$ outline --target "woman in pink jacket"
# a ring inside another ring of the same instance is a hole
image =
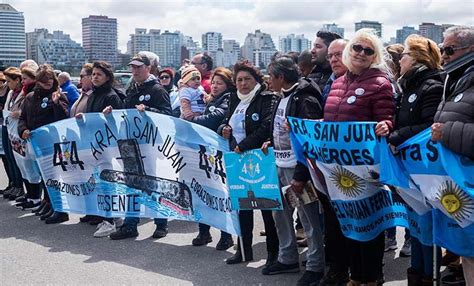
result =
[[[349,70],[345,75],[336,79],[332,85],[324,110],[324,121],[378,121],[375,132],[379,136],[387,136],[393,125],[393,119],[395,108],[392,87],[389,79],[390,71],[385,62],[386,52],[380,39],[370,29],[360,29],[344,48],[342,60]],[[348,257],[350,268],[351,280],[348,285],[376,285],[383,277],[382,265],[384,252],[384,235],[382,231],[377,237],[369,241],[362,242],[346,238],[347,247],[350,251]]]

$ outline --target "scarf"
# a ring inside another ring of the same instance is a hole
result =
[[[247,104],[251,102],[257,92],[261,87],[262,86],[258,83],[257,83],[253,90],[252,90],[247,94],[243,94],[238,91],[237,92],[238,97],[241,101],[242,103]]]

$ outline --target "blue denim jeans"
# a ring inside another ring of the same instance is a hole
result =
[[[419,273],[423,273],[424,276],[433,277],[433,246],[428,246],[421,244],[419,240],[412,236],[411,239],[411,267],[415,269]],[[437,271],[439,271],[441,258],[441,251],[440,247],[437,247]]]
[[[138,217],[126,217],[124,221],[124,227],[131,228],[137,230],[137,226],[140,221],[140,218]],[[167,229],[168,222],[166,218],[156,218],[155,217],[154,222],[157,228],[163,229]]]

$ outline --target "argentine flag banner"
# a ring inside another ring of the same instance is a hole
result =
[[[316,166],[322,172],[329,198],[341,225],[341,229],[345,236],[360,241],[367,241],[375,238],[385,229],[396,226],[408,227],[407,212],[405,205],[392,199],[391,191],[379,182],[380,172],[380,144],[387,144],[375,135],[375,122],[323,122],[289,117],[289,123],[291,127],[292,144],[299,160],[307,165],[306,158],[310,161],[312,167]]]
[[[474,248],[472,244],[474,240],[474,191],[473,186],[474,180],[474,162],[468,158],[460,156],[445,148],[440,143],[431,141],[431,132],[429,128],[411,138],[398,147],[399,153],[397,157],[404,169],[400,171],[409,174],[410,178],[421,192],[428,203],[434,208],[432,212],[433,220],[433,237],[434,243],[450,250],[458,255],[474,257]]]
[[[240,235],[240,228],[237,213],[233,208],[226,186],[227,177],[222,154],[228,151],[228,142],[210,129],[179,119],[151,112],[139,112],[135,110],[117,110],[105,116],[101,113],[86,113],[80,121],[73,118],[64,120],[38,128],[32,132],[31,141],[46,186],[55,210],[108,217],[125,217],[172,218],[200,222],[207,224],[229,233]]]

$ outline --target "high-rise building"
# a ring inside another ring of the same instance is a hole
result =
[[[174,32],[170,32],[166,30],[164,33],[158,34],[157,31],[159,30],[154,30],[153,40],[151,48],[160,58],[160,62],[161,66],[179,68],[181,61],[181,49],[180,34],[178,31]]]
[[[363,21],[356,23],[355,24],[355,31],[357,31],[363,28],[368,28],[373,29],[375,30],[377,35],[381,38],[382,36],[382,24],[376,21],[371,21],[363,20]]]
[[[396,30],[396,41],[394,42],[398,43],[403,44],[408,36],[412,34],[418,34],[418,32],[414,27],[404,26],[400,29]]]
[[[332,32],[337,34],[344,38],[344,28],[338,26],[338,25],[334,23],[332,24],[323,24],[323,26],[321,30],[326,31]]]
[[[128,43],[127,44],[127,54],[134,55],[140,51],[151,51],[152,34],[152,30],[150,30],[150,33],[147,33],[147,29],[140,28],[136,28],[134,34],[130,34],[130,39]],[[158,35],[160,32],[160,30],[158,30]]]
[[[295,52],[301,52],[304,50],[311,48],[311,41],[306,38],[305,38],[303,34],[299,35],[290,34],[282,38],[281,36],[279,39],[279,50],[284,53],[287,53],[292,51]]]
[[[447,28],[454,26],[451,24],[445,24],[439,25],[432,23],[427,23],[425,22],[419,25],[419,34],[427,38],[431,39],[435,42],[438,43],[442,43],[443,41],[443,33]]]
[[[270,62],[271,57],[277,52],[273,41],[270,34],[264,33],[260,30],[256,30],[255,33],[250,33],[246,36],[244,44],[241,49],[243,58],[247,59],[251,62],[256,66],[263,69],[267,67]]]
[[[47,29],[36,29],[32,32],[27,33],[27,50],[28,58],[35,60],[38,64],[47,63],[52,65],[56,69],[62,70],[74,74],[78,73],[86,61],[85,53],[80,44],[72,40],[68,34],[65,34],[61,31],[54,31],[51,35]]]
[[[8,67],[9,66],[18,66],[22,61],[26,59],[26,49],[25,26],[25,22],[23,13],[16,10],[9,4],[0,4],[0,66]]]
[[[223,43],[223,54],[224,58],[223,65],[225,67],[230,67],[232,66],[240,59],[241,55],[240,44],[234,40],[224,40]]]
[[[217,54],[218,50],[222,50],[223,46],[222,41],[222,34],[217,32],[208,32],[202,35],[202,48],[203,52],[206,52],[212,57],[215,62],[217,61]]]
[[[182,48],[181,59],[181,61],[185,59],[190,59],[195,55],[201,52],[202,52],[198,42],[193,40],[192,36],[187,36],[181,33],[179,33],[180,37],[180,44]]]
[[[117,34],[117,19],[104,16],[89,15],[91,16],[82,19],[82,39],[83,47],[85,51],[87,59],[90,62],[101,60],[108,62],[112,65],[118,65]]]

